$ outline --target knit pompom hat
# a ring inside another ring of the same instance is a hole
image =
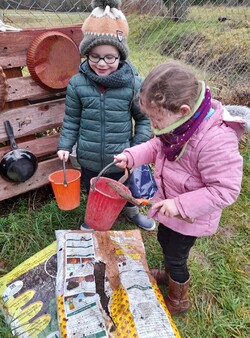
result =
[[[90,15],[85,21],[82,26],[83,38],[80,44],[79,50],[82,55],[86,55],[93,48],[98,45],[112,45],[116,47],[119,51],[121,55],[121,59],[123,60],[127,59],[128,55],[128,50],[127,39],[129,30],[128,25],[126,18],[120,9],[121,4],[121,0],[93,0],[92,3],[93,10]]]

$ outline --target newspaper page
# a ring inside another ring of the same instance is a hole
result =
[[[13,335],[23,338],[56,338],[60,337],[57,317],[56,286],[57,259],[56,250],[56,241],[49,246],[31,257],[6,275],[0,278],[0,308],[5,318],[6,322],[10,325]]]
[[[164,302],[163,297],[155,281],[151,275],[147,264],[144,246],[139,230],[94,232],[60,230],[56,232],[57,244],[57,262],[58,266],[56,287],[58,310],[58,319],[61,337],[67,338],[78,338],[82,337],[89,338],[107,337],[146,338],[168,338],[181,337],[170,315]]]

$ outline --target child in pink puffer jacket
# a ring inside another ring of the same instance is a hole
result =
[[[143,164],[154,163],[154,175],[158,190],[153,199],[157,202],[149,211],[148,217],[152,217],[159,221],[157,237],[163,251],[165,263],[165,272],[153,268],[151,271],[158,284],[168,284],[168,293],[164,300],[171,314],[182,312],[189,308],[188,289],[190,278],[187,266],[187,261],[191,247],[193,246],[197,237],[211,235],[216,232],[223,208],[235,202],[240,192],[243,168],[243,160],[238,149],[238,141],[244,130],[246,123],[242,117],[232,117],[221,103],[211,98],[211,92],[203,81],[198,81],[192,72],[182,64],[174,61],[169,61],[158,66],[151,71],[144,81],[139,93],[140,105],[141,110],[150,118],[152,127],[155,137],[146,143],[127,149],[122,153],[113,157],[118,161],[117,166],[121,168],[139,166]],[[192,218],[193,223],[186,222]],[[174,216],[182,216],[182,220]]]

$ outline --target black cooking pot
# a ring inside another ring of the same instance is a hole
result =
[[[25,181],[32,177],[36,170],[38,165],[37,159],[35,155],[28,151],[23,149],[19,149],[15,141],[13,129],[9,121],[4,121],[4,126],[7,134],[10,141],[10,145],[12,150],[5,154],[0,163],[0,173],[2,177],[8,181],[20,183]]]

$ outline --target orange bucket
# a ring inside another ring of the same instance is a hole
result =
[[[73,169],[67,169],[65,170],[60,170],[53,173],[49,175],[49,180],[52,186],[53,191],[55,196],[58,207],[62,210],[71,210],[77,208],[80,204],[80,182],[81,172],[77,170]],[[66,178],[67,184],[65,184],[64,180]]]
[[[93,177],[90,182],[91,187],[89,192],[86,210],[85,217],[85,223],[94,230],[105,231],[110,229],[116,220],[121,211],[126,204],[126,200],[124,199],[105,182],[110,181],[119,186],[123,190],[128,193],[131,194],[128,188],[121,183],[112,179],[104,177]]]

